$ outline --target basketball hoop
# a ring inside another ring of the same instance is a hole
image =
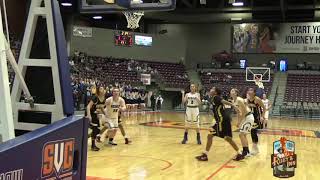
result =
[[[271,81],[271,77],[270,68],[260,67],[247,67],[246,70],[246,81],[253,82],[258,82],[256,81],[265,82],[269,82]]]
[[[127,28],[133,29],[133,30],[138,28],[139,26],[139,22],[141,18],[144,14],[144,11],[124,11],[123,13],[126,17],[128,23]]]

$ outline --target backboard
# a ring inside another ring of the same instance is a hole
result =
[[[176,0],[80,0],[80,12],[83,13],[113,13],[125,11],[167,11],[174,10],[176,6]]]
[[[246,70],[246,81],[253,82],[259,81],[262,82],[270,82],[271,78],[270,73],[270,68],[260,67],[247,67]]]

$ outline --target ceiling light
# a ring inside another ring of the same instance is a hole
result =
[[[102,19],[102,16],[93,16],[93,19],[99,20],[97,19]]]
[[[241,21],[243,19],[241,18],[231,18],[231,21]]]
[[[231,4],[234,6],[243,6],[245,4],[242,2],[235,2]]]
[[[69,3],[65,2],[60,4],[63,6],[72,6],[72,3]]]

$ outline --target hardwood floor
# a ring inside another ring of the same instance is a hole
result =
[[[284,119],[271,119],[268,130],[262,131],[259,137],[259,142],[260,153],[239,162],[231,160],[235,153],[231,146],[222,139],[218,138],[214,138],[212,149],[209,153],[209,162],[198,162],[194,157],[200,154],[205,148],[207,133],[207,129],[212,119],[208,114],[201,114],[201,127],[202,145],[196,145],[196,135],[195,131],[189,131],[189,140],[187,144],[183,145],[181,141],[183,137],[184,113],[149,113],[144,115],[138,114],[122,117],[125,124],[125,128],[129,136],[134,142],[129,145],[125,145],[120,130],[117,134],[115,140],[119,146],[112,146],[100,144],[101,150],[97,152],[88,151],[87,175],[89,180],[105,180],[118,179],[141,180],[192,180],[221,179],[225,180],[232,179],[262,180],[269,179],[278,179],[273,176],[273,170],[271,167],[271,155],[273,151],[273,142],[280,139],[283,136],[295,142],[297,158],[297,167],[295,170],[295,175],[292,179],[306,180],[319,179],[320,175],[320,149],[319,137],[320,120]],[[233,132],[233,137],[240,148],[241,146],[238,132]],[[251,148],[251,138],[249,138],[250,146]],[[236,126],[232,127],[236,131]]]

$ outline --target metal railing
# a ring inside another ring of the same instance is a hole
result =
[[[280,118],[284,117],[289,118],[296,118],[315,119],[319,119],[320,121],[320,102],[319,104],[315,103],[297,102],[287,102],[280,106]]]

